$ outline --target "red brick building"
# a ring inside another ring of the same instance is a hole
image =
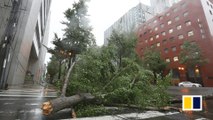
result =
[[[139,28],[137,33],[138,37],[138,40],[136,48],[137,53],[142,59],[143,53],[146,48],[150,48],[154,47],[160,51],[162,57],[165,61],[169,62],[169,69],[173,71],[173,78],[182,81],[186,81],[186,80],[194,82],[198,82],[206,86],[213,86],[213,0],[183,0],[178,3],[173,5],[173,6],[162,13],[156,16],[149,20],[141,26]],[[194,70],[188,69],[183,65],[179,63],[179,59],[178,57],[181,50],[182,44],[183,46],[184,41],[189,41],[193,43],[197,43],[201,49],[204,56],[209,60],[208,64],[195,69]],[[197,80],[193,79],[195,74],[198,76]]]

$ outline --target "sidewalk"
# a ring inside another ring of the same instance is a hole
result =
[[[13,86],[9,86],[7,90],[1,90],[0,92],[0,96],[17,97],[57,97],[57,93],[56,89],[52,86],[50,86],[48,85],[45,89],[43,86],[36,84],[26,84],[28,85],[24,84],[26,85],[19,85]]]

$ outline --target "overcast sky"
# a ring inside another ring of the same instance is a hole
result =
[[[141,2],[147,5],[151,5],[150,4],[149,0],[91,0],[88,4],[88,13],[90,21],[90,25],[93,27],[93,31],[92,31],[95,36],[97,45],[101,46],[104,42],[104,31],[123,15],[130,9],[135,6],[140,2]],[[73,2],[78,0],[52,0],[51,9],[50,27],[49,36],[49,42],[48,46],[53,48],[53,46],[51,42],[54,37],[54,33],[57,33],[61,38],[63,34],[62,28],[63,30],[64,26],[60,23],[64,20],[64,11],[72,7]],[[47,59],[51,56],[48,53],[47,56],[46,62],[50,60]]]

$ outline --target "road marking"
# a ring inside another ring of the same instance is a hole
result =
[[[203,118],[198,118],[196,119],[194,120],[209,120],[211,119]]]
[[[41,105],[38,103],[25,103],[25,105],[33,105],[31,106],[36,105]]]
[[[4,103],[4,105],[10,105],[15,103]]]

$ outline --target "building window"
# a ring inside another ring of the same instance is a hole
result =
[[[171,70],[172,72],[172,78],[175,79],[179,79],[180,78],[180,74],[178,70],[179,69],[173,69]]]
[[[167,42],[167,40],[165,38],[163,41],[163,44],[166,44]]]
[[[189,15],[188,14],[190,13],[186,12],[182,15],[185,17]]]
[[[209,5],[209,2],[207,0],[207,5]]]
[[[166,32],[164,31],[161,33],[164,37],[166,34]]]
[[[169,33],[173,33],[173,29],[169,29]]]
[[[152,33],[152,30],[149,30],[149,33]]]
[[[202,35],[202,39],[205,39],[207,37],[204,35]]]
[[[153,37],[152,38],[151,36],[150,41],[153,41]]]
[[[177,30],[179,30],[183,27],[180,25],[179,25],[177,26]]]
[[[148,40],[146,38],[145,43],[148,43]]]
[[[175,62],[179,60],[177,56],[176,56],[173,58],[174,62]]]
[[[166,16],[169,16],[170,14],[171,13],[167,13]]]
[[[202,29],[200,29],[201,34],[202,33],[204,33],[206,32]]]
[[[168,48],[165,48],[164,51],[166,53],[168,53],[169,49],[168,51]]]
[[[184,3],[180,6],[182,6],[182,8],[186,7],[186,3]]]
[[[148,27],[144,26],[144,30],[145,29]]]
[[[157,20],[154,20],[154,23],[157,23]]]
[[[178,39],[183,39],[184,37],[182,34],[180,35],[178,35]]]
[[[212,11],[210,9],[209,11],[212,16]]]
[[[158,27],[154,27],[156,28],[153,30],[157,31],[158,29]]]
[[[146,33],[148,32],[144,32],[144,36]]]
[[[177,8],[175,8],[174,7],[173,12],[177,12]]]
[[[152,43],[151,48],[154,48],[154,44],[153,45]]]
[[[183,49],[183,45],[180,45],[180,49]]]
[[[162,27],[160,28],[164,28],[164,24],[159,25]]]
[[[202,24],[199,24],[199,27],[202,28],[203,27]]]
[[[193,36],[194,34],[194,32],[193,31],[189,31],[188,34],[188,36]]]
[[[191,21],[187,21],[185,22],[186,26],[191,26]]]
[[[175,16],[175,21],[181,20],[180,19],[178,15],[176,18]]]
[[[176,47],[174,45],[172,48],[173,53],[174,52],[176,51]]]
[[[174,37],[170,37],[169,39],[172,43],[174,41]]]
[[[159,19],[162,20],[163,18],[163,16],[160,16]]]
[[[213,6],[211,5],[210,5],[212,9],[213,9]]]
[[[170,63],[170,59],[168,58],[167,57],[166,62]]]
[[[170,20],[167,22],[168,24],[169,25],[173,22]]]
[[[157,47],[160,47],[160,43],[157,43]]]
[[[159,37],[158,33],[156,36],[156,39],[160,38]]]

